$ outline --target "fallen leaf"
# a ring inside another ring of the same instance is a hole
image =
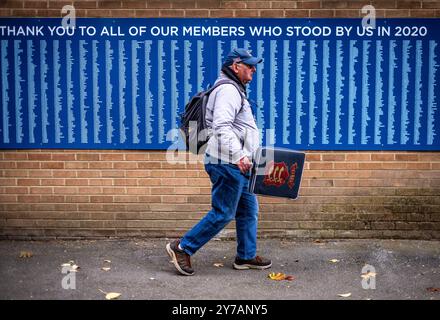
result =
[[[33,256],[33,253],[29,251],[21,251],[20,254],[20,256],[18,257],[23,258],[29,258]]]
[[[106,295],[105,298],[108,300],[118,299],[121,295],[121,293],[111,292],[108,293],[103,291],[104,290],[99,289],[98,290]]]
[[[64,268],[66,267],[70,267],[70,272],[78,272],[78,268],[79,270],[80,268],[77,264],[76,266],[75,262],[72,260],[67,263],[60,264],[62,265],[60,266]]]
[[[336,263],[340,261],[341,260],[335,259],[330,259],[329,261],[333,263]]]
[[[440,292],[440,288],[433,287],[430,287],[426,288],[429,292]]]
[[[377,273],[373,272],[369,272],[361,275],[362,278],[367,280],[368,279],[371,277],[375,277]]]
[[[281,277],[285,278],[284,277],[284,275],[280,273],[273,273],[275,272],[271,273],[267,276],[272,280],[282,280]]]
[[[351,293],[347,293],[345,294],[338,294],[338,296],[343,297],[350,297],[351,295]]]
[[[111,292],[106,294],[106,299],[109,300],[117,299],[122,295],[119,293]]]
[[[102,267],[101,269],[104,271],[109,271],[112,269],[109,267]]]
[[[213,265],[216,267],[222,267],[225,266],[221,263],[214,263]]]
[[[267,276],[272,280],[280,281],[282,280],[286,280],[291,281],[295,279],[294,276],[288,275],[283,274],[285,273],[273,273],[275,272],[271,273]]]

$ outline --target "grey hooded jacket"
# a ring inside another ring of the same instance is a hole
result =
[[[206,120],[211,137],[208,142],[206,153],[215,158],[219,159],[223,162],[232,163],[236,163],[245,156],[252,160],[254,154],[260,144],[260,139],[259,132],[250,105],[243,92],[239,92],[234,84],[224,84],[217,88],[210,94],[206,108]],[[223,79],[229,79],[226,75],[221,72],[217,82]]]

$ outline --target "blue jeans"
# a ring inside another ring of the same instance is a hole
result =
[[[212,185],[212,209],[189,231],[185,234],[181,240],[180,245],[187,254],[192,255],[205,244],[222,230],[229,222],[235,218],[236,222],[237,252],[237,256],[242,259],[253,259],[256,254],[257,226],[258,218],[258,203],[256,195],[247,191],[250,175],[243,175],[235,164],[219,164],[205,163],[205,170],[209,174]]]

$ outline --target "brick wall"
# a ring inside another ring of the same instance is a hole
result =
[[[213,18],[224,17],[272,17],[276,18],[289,17],[296,17],[300,18],[309,17],[358,17],[362,15],[360,9],[365,5],[370,4],[377,8],[377,17],[440,17],[440,2],[436,0],[377,0],[373,1],[357,0],[340,1],[336,0],[275,1],[261,0],[254,1],[240,0],[174,0],[170,1],[164,0],[127,0],[123,1],[105,0],[81,0],[77,1],[55,0],[0,0],[0,16],[27,17],[61,17],[61,7],[65,5],[73,5],[77,10],[77,17],[209,17]]]
[[[183,162],[172,165],[165,162],[165,152],[153,151],[71,150],[1,150],[0,155],[0,237],[21,238],[60,238],[127,236],[175,237],[181,235],[210,209],[210,183],[202,165]],[[299,199],[295,201],[260,197],[260,214],[259,231],[261,236],[279,236],[309,238],[377,238],[440,239],[440,152],[309,152]],[[13,17],[61,17],[61,6],[68,4],[76,6],[78,17],[360,17],[360,7],[370,3],[376,7],[378,17],[440,17],[440,1],[396,1],[392,0],[364,1],[225,1],[221,0],[143,1],[54,1],[50,0],[6,1],[0,0],[0,16]],[[221,236],[233,236],[234,226],[232,222]]]

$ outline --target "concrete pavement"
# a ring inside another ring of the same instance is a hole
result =
[[[259,239],[259,254],[272,258],[273,264],[271,269],[262,271],[256,270],[237,271],[231,268],[235,252],[235,242],[226,240],[212,240],[192,257],[192,262],[197,274],[191,277],[179,276],[164,249],[168,239],[116,239],[112,240],[36,241],[0,241],[0,299],[47,299],[51,300],[66,299],[103,300],[108,292],[122,293],[119,299],[176,300],[197,300],[201,299],[216,300],[301,300],[305,299],[320,300],[371,300],[394,299],[440,300],[440,241],[379,240],[360,240],[298,241],[275,239]],[[293,281],[275,281],[268,278],[269,272],[281,272],[296,277]],[[61,267],[70,261],[78,266],[77,272],[68,272],[72,267]],[[30,252],[32,256],[26,258],[26,252]],[[338,294],[351,294],[345,298]],[[102,267],[109,267],[105,272]]]

